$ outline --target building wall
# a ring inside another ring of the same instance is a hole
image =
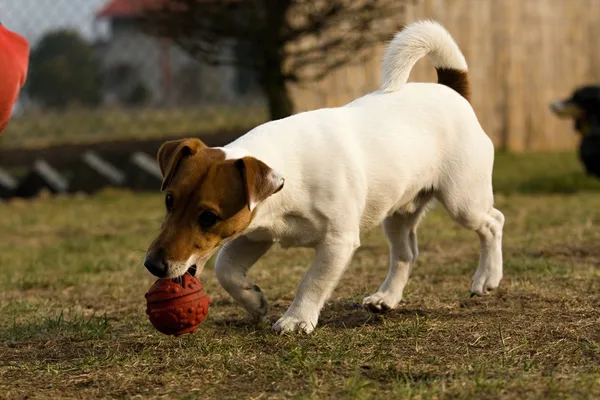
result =
[[[570,122],[558,120],[548,109],[549,102],[569,95],[577,85],[600,82],[600,0],[418,0],[416,5],[408,7],[403,19],[407,22],[428,18],[437,19],[452,33],[465,55],[469,64],[473,91],[472,103],[485,130],[498,147],[516,151],[528,151],[572,148],[577,140]],[[321,107],[342,105],[355,98],[378,88],[381,77],[380,64],[384,46],[374,49],[373,57],[360,65],[348,66],[336,72],[320,82],[292,88],[298,111]],[[412,81],[435,81],[435,72],[427,61],[420,61],[411,76]]]
[[[111,20],[111,32],[110,39],[101,52],[101,59],[102,67],[105,72],[119,65],[129,65],[134,68],[136,76],[151,92],[151,102],[156,105],[178,105],[202,102],[221,103],[229,104],[237,99],[235,87],[236,69],[228,67],[211,67],[199,63],[178,47],[141,32],[137,28],[133,20],[121,19]],[[113,97],[120,88],[116,90],[110,90],[106,93],[108,97]]]

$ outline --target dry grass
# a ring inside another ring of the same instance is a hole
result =
[[[62,198],[28,203],[15,201],[0,208],[0,398],[169,398],[180,399],[237,398],[600,398],[600,205],[600,192],[592,181],[578,178],[585,190],[569,194],[522,194],[522,185],[504,176],[527,169],[526,158],[511,159],[498,171],[499,188],[506,192],[496,197],[507,218],[505,234],[505,277],[498,292],[488,297],[469,299],[468,285],[477,261],[478,243],[475,235],[453,224],[439,208],[428,215],[420,230],[420,258],[407,288],[404,306],[386,315],[374,317],[356,305],[366,293],[375,291],[387,272],[387,248],[380,231],[367,234],[344,279],[323,311],[320,327],[310,336],[274,336],[268,326],[254,326],[218,285],[210,266],[202,278],[213,303],[209,316],[197,333],[175,339],[155,332],[145,317],[143,295],[153,280],[139,262],[162,217],[162,197],[109,191],[93,198]],[[265,290],[271,302],[270,319],[273,323],[292,301],[294,290],[311,257],[310,250],[273,250],[251,272],[252,278]],[[534,162],[546,162],[540,155]]]

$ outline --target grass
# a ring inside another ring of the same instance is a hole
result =
[[[525,155],[506,153],[497,154],[495,162],[494,181],[494,188],[503,194],[522,193],[530,194],[553,193],[573,194],[584,191],[600,191],[600,180],[591,179],[582,173],[583,167],[574,152],[557,152],[555,153],[532,153]]]
[[[15,148],[35,148],[68,143],[92,143],[113,140],[162,138],[168,136],[181,136],[189,134],[201,135],[212,134],[224,131],[244,131],[267,120],[266,109],[257,105],[243,108],[205,106],[196,108],[178,109],[146,109],[140,110],[112,109],[83,110],[73,109],[62,112],[40,111],[32,111],[12,119],[5,133],[0,139],[0,146]]]
[[[380,231],[367,233],[338,289],[323,310],[320,325],[311,336],[275,336],[268,325],[255,327],[219,286],[210,265],[201,278],[213,302],[208,318],[195,334],[172,339],[155,331],[145,317],[143,296],[153,280],[140,264],[144,251],[158,229],[163,204],[159,194],[138,195],[110,190],[94,197],[58,197],[50,200],[14,201],[0,207],[0,397],[20,399],[90,398],[199,399],[355,398],[359,399],[438,398],[586,398],[600,398],[600,189],[597,182],[581,176],[575,157],[557,154],[525,156],[499,155],[495,179],[498,205],[507,218],[504,238],[505,276],[499,290],[486,298],[469,298],[468,287],[477,262],[478,242],[474,234],[454,225],[439,207],[429,214],[419,230],[421,254],[408,286],[403,307],[382,316],[372,316],[357,305],[365,294],[375,291],[387,273],[387,246]],[[304,249],[274,249],[249,273],[271,299],[270,323],[274,322],[292,301],[296,286],[313,254]]]

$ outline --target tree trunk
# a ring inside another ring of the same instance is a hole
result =
[[[261,82],[262,89],[267,99],[269,111],[270,119],[275,120],[287,117],[293,114],[293,104],[286,83],[286,81],[280,66],[277,68],[265,68]]]
[[[287,14],[292,3],[292,0],[265,0],[263,7],[267,11],[266,18],[266,26],[261,43],[258,47],[262,60],[262,64],[260,72],[260,83],[264,94],[267,99],[269,110],[271,120],[281,119],[289,116],[293,114],[293,103],[291,99],[287,85],[287,81],[284,70],[285,52],[285,44],[281,40],[281,34],[289,28]]]

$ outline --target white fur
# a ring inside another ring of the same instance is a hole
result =
[[[168,267],[167,269],[168,273],[165,277],[165,279],[170,279],[182,276],[194,265],[197,265],[200,261],[199,257],[194,254],[188,258],[185,263],[179,262],[167,261]],[[207,259],[200,265],[203,267]]]
[[[304,246],[316,249],[315,259],[300,283],[295,299],[285,314],[273,327],[277,332],[298,331],[311,332],[317,324],[320,310],[332,292],[360,242],[360,233],[382,223],[390,244],[390,264],[388,276],[377,293],[365,299],[365,305],[374,311],[397,307],[417,255],[416,227],[427,205],[435,198],[441,202],[456,221],[479,234],[481,241],[480,263],[471,285],[472,294],[483,294],[499,285],[502,274],[501,236],[504,217],[493,207],[492,176],[494,147],[480,125],[470,104],[454,90],[438,84],[404,82],[418,56],[430,54],[438,66],[466,68],[464,58],[448,33],[437,23],[423,22],[409,26],[394,39],[386,56],[384,90],[367,95],[344,107],[315,110],[264,124],[225,147],[227,154],[249,154],[263,161],[286,179],[283,189],[258,205],[253,221],[243,234],[225,245],[217,258],[216,273],[221,285],[256,318],[263,318],[267,311],[265,295],[247,279],[246,272],[277,241],[283,246]]]
[[[240,148],[232,148],[218,147],[214,149],[222,150],[225,154],[225,158],[226,160],[239,159],[250,155],[247,150]]]
[[[464,71],[468,70],[466,61],[458,46],[448,31],[438,23],[433,21],[419,21],[408,26],[403,30],[397,33],[387,48],[383,62],[383,80],[382,91],[387,92],[397,91],[407,82],[411,71],[416,62],[425,56],[429,56],[435,68],[446,68]]]

